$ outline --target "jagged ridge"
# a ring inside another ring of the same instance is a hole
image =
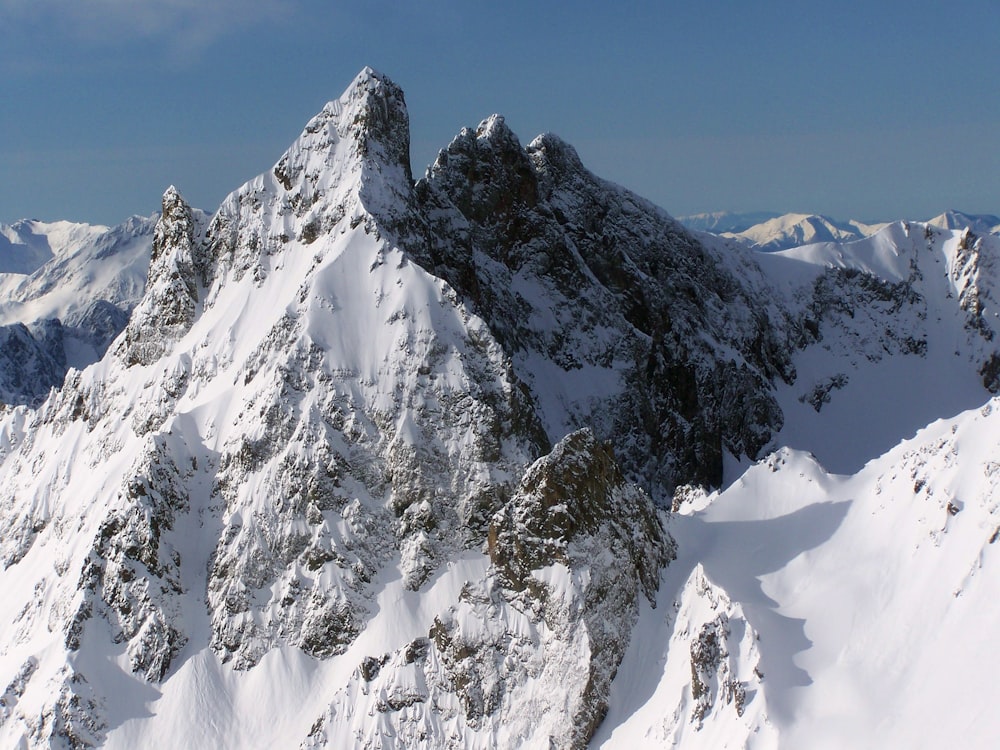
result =
[[[243,746],[289,736],[311,748],[353,741],[359,746],[584,747],[614,705],[615,674],[631,646],[637,621],[654,604],[662,568],[677,554],[663,510],[678,483],[677,508],[714,498],[693,485],[719,483],[725,453],[752,458],[771,443],[789,407],[825,418],[852,386],[854,373],[893,357],[923,358],[941,342],[916,335],[931,294],[932,263],[944,263],[960,336],[943,323],[990,386],[994,266],[990,242],[908,226],[893,227],[868,254],[880,263],[826,255],[764,272],[750,253],[704,245],[653,205],[586,172],[570,145],[544,135],[524,149],[498,116],[460,134],[417,184],[408,171],[408,120],[401,90],[369,69],[312,121],[276,166],[233,192],[207,224],[170,188],[156,229],[146,296],[108,356],[83,372],[76,371],[37,409],[6,409],[0,428],[0,561],[14,618],[0,623],[3,741],[74,746],[147,744],[193,692],[203,697],[213,721],[171,724],[179,745]],[[732,724],[754,733],[770,721],[759,682],[753,616],[773,623],[773,608],[751,601],[747,612],[706,575],[680,573],[682,681],[665,739]],[[836,353],[857,356],[846,381],[823,369]],[[804,346],[810,381],[797,383],[793,359]],[[141,697],[120,706],[114,699],[124,684]],[[799,484],[827,481],[817,469]],[[774,567],[750,570],[754,583]]]

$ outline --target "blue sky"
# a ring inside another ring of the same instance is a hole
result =
[[[675,215],[714,210],[804,211],[858,219],[927,218],[949,207],[976,213],[1000,213],[1000,4],[994,0],[808,3],[800,2],[522,2],[234,0],[0,0],[0,222],[26,217],[116,223],[134,213],[151,214],[167,184],[175,184],[192,203],[212,211],[237,185],[270,167],[313,114],[342,91],[365,64],[386,73],[404,88],[411,115],[413,171],[418,175],[459,129],[500,111],[523,142],[549,130],[573,143],[590,169],[653,200]]]

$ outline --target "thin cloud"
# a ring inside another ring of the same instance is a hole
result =
[[[228,32],[280,18],[294,11],[297,0],[86,0],[0,0],[0,21],[6,26],[27,24],[38,30],[46,30],[85,42],[100,42],[124,33],[138,38],[161,39],[182,48],[192,50],[202,47]]]

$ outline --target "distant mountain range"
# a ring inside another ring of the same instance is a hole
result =
[[[780,214],[772,212],[753,212],[739,213],[722,211],[720,212],[705,213],[676,217],[683,225],[692,230],[720,234],[726,232],[734,233],[744,231],[749,228],[780,216]]]
[[[847,242],[870,236],[888,223],[867,223],[854,220],[839,220],[820,215],[791,213],[782,215],[764,212],[746,213],[719,212],[678,217],[678,221],[691,230],[711,233],[736,240],[758,250],[769,252],[822,242]],[[990,215],[975,215],[949,210],[925,222],[932,226],[955,230],[967,228],[978,234],[1000,234],[1000,218]]]
[[[71,252],[94,241],[100,235],[108,231],[109,227],[64,221],[46,222],[25,219],[10,225],[0,224],[0,273],[30,274],[51,259]]]

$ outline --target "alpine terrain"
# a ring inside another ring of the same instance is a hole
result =
[[[999,739],[994,634],[1000,631],[1000,363],[1000,237],[976,228],[904,221],[792,248],[763,253],[737,238],[691,233],[657,206],[588,172],[573,147],[548,133],[523,146],[498,114],[458,133],[418,181],[411,175],[407,110],[399,87],[367,68],[314,118],[273,167],[232,192],[211,217],[189,206],[177,188],[166,189],[159,215],[110,228],[25,222],[6,228],[0,298],[0,746],[15,748],[757,748],[994,746]]]
[[[128,322],[129,314],[142,297],[156,217],[133,217],[115,228],[58,222],[21,221],[10,227],[0,225],[0,403],[38,405],[48,394],[50,389],[61,384],[69,367],[81,369],[99,359]]]

